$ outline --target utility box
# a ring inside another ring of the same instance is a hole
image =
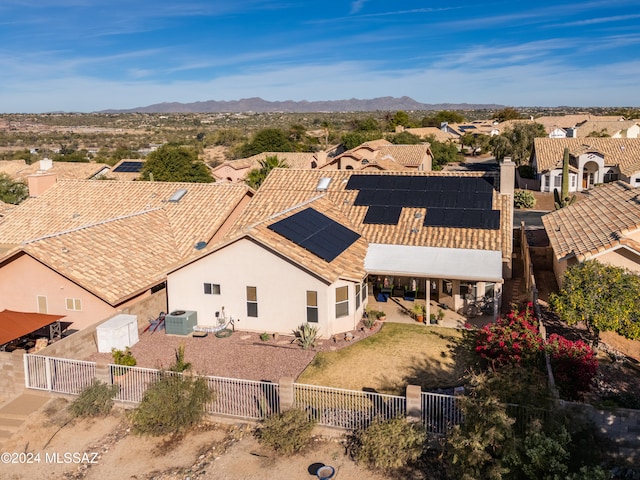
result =
[[[184,335],[190,335],[193,331],[193,327],[197,325],[197,311],[186,311],[178,310],[172,312],[165,316],[165,334]]]
[[[139,340],[137,317],[136,315],[118,314],[96,327],[96,331],[98,347],[98,352],[103,353],[111,353],[112,349],[124,350],[126,347],[130,347],[136,344]]]

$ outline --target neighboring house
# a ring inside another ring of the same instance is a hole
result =
[[[499,134],[500,132],[496,125],[491,120],[479,120],[471,122],[459,124],[453,123],[443,122],[440,128],[443,132],[446,132],[452,135],[457,139],[468,133],[475,135],[483,135],[494,136]]]
[[[110,171],[103,173],[104,177],[111,180],[128,181],[139,180],[141,172],[144,166],[145,159],[123,159],[113,166]]]
[[[28,182],[28,176],[48,174],[54,174],[59,180],[83,180],[96,178],[109,172],[110,168],[107,164],[88,162],[55,162],[50,159],[45,158],[28,166],[23,160],[0,161],[0,172],[6,173],[16,181]]]
[[[504,192],[500,193],[493,186],[494,178],[477,173],[458,173],[406,171],[401,172],[273,169],[223,243],[202,252],[198,258],[178,266],[167,275],[169,309],[196,311],[200,325],[215,325],[216,313],[236,320],[236,328],[253,331],[289,333],[304,322],[316,323],[323,338],[354,329],[362,317],[367,295],[408,295],[458,310],[471,300],[487,295],[500,299],[503,279],[511,276],[513,163],[503,163]]]
[[[593,134],[604,135],[614,138],[638,138],[640,131],[640,126],[636,120],[602,120],[596,119],[583,122],[576,125],[577,137],[582,138]]]
[[[140,305],[153,305],[155,314],[166,309],[165,274],[170,265],[193,257],[208,244],[217,242],[228,230],[231,224],[248,202],[252,191],[243,185],[147,182],[90,181],[59,181],[38,196],[27,200],[0,219],[0,309],[65,315],[74,329],[81,329],[119,312],[134,313]]]
[[[627,183],[618,181],[592,189],[579,202],[546,215],[542,219],[553,250],[553,268],[559,285],[568,266],[588,260],[594,259],[604,263],[624,267],[640,275],[640,201],[638,191]]]
[[[607,183],[618,180],[623,180],[634,186],[640,186],[640,139],[597,137],[590,138],[566,138],[562,139],[540,138],[534,139],[534,146],[531,159],[531,164],[540,182],[540,191],[551,192],[555,189],[560,189],[562,184],[562,166],[565,147],[569,148],[570,156],[569,179],[569,191],[573,192],[586,190],[598,184]]]
[[[265,152],[243,159],[226,161],[212,169],[211,172],[216,181],[240,182],[245,179],[249,171],[260,168],[260,161],[273,156],[286,163],[290,168],[299,169],[314,169],[324,165],[327,159],[327,152],[323,151],[317,152]]]
[[[329,160],[319,169],[324,170],[362,170],[375,163],[377,169],[396,170],[431,171],[433,158],[429,144],[403,145],[395,145],[384,140],[380,141],[367,142]]]
[[[451,133],[435,127],[407,128],[400,126],[396,126],[396,133],[407,132],[417,136],[424,140],[431,137],[440,142],[448,142],[456,140],[458,137]]]

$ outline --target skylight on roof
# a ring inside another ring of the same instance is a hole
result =
[[[179,189],[170,197],[168,201],[176,203],[180,201],[185,194],[187,193],[187,189]]]
[[[329,177],[321,177],[319,181],[316,188],[317,191],[326,191],[332,179]]]

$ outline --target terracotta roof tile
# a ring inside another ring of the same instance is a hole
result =
[[[573,255],[582,260],[590,256],[620,244],[626,234],[640,229],[640,191],[623,182],[615,182],[594,188],[587,193],[587,197],[579,202],[546,215],[542,219],[555,255],[558,259]]]
[[[556,168],[561,168],[564,148],[567,147],[577,155],[591,151],[600,153],[604,155],[604,164],[610,166],[617,166],[624,175],[629,176],[640,170],[640,139],[626,138],[591,137],[587,138],[534,138],[534,151],[538,172],[542,172]]]

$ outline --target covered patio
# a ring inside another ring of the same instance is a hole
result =
[[[369,308],[385,312],[389,321],[415,321],[411,313],[417,303],[424,306],[426,323],[432,322],[434,318],[442,317],[441,325],[461,328],[466,322],[479,326],[495,320],[499,311],[503,281],[502,276],[502,256],[500,251],[378,244],[370,244],[365,261],[365,268],[368,272]],[[486,312],[482,315],[464,316],[470,304],[483,301],[487,299],[492,307],[492,313]]]

